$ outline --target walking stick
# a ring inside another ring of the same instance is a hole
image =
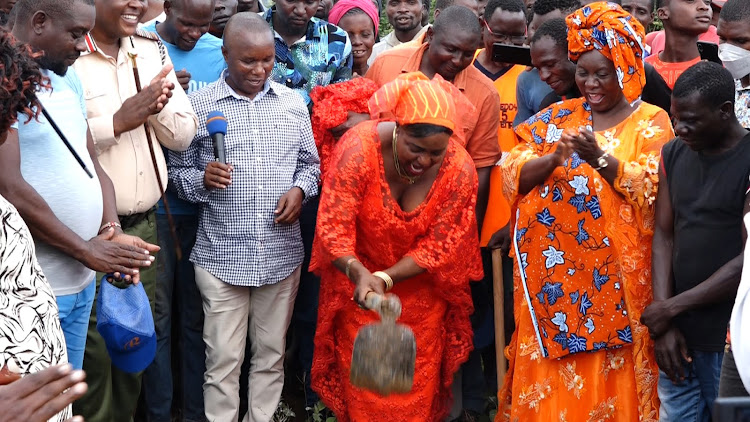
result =
[[[42,105],[41,111],[52,127],[53,129],[61,139],[64,144],[88,176],[93,179],[93,175],[84,162],[67,139],[58,126],[48,113],[46,109]]]
[[[166,215],[171,236],[173,238],[176,256],[178,261],[182,259],[182,254],[178,236],[177,236],[175,227],[166,196],[166,191],[164,188],[156,158],[148,120],[143,125],[145,131],[150,154],[157,181],[161,194],[161,198],[164,205]],[[129,52],[128,55],[131,60],[137,94],[142,90],[136,58],[138,54]],[[131,37],[131,45],[133,46]]]
[[[506,358],[504,352],[505,347],[504,306],[503,272],[502,265],[502,249],[492,249],[491,255],[492,259],[493,277],[494,315],[496,354],[497,376],[498,388],[502,387],[506,371]]]

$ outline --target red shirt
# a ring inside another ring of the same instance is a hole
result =
[[[665,47],[665,32],[662,30],[647,34],[646,39],[647,45],[651,47],[650,55],[657,55],[663,51]],[[717,30],[715,26],[711,25],[708,30],[699,37],[699,41],[704,41],[719,44],[719,38],[717,34]]]
[[[688,68],[702,60],[699,56],[694,59],[686,62],[668,63],[660,60],[658,54],[649,55],[644,61],[652,65],[662,77],[669,87],[672,90],[678,77]]]

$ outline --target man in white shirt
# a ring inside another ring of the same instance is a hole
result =
[[[389,22],[394,30],[380,41],[374,45],[372,54],[368,61],[368,65],[372,64],[378,55],[399,45],[413,40],[419,37],[426,31],[427,27],[422,25],[422,19],[425,9],[421,0],[388,0],[385,9]]]

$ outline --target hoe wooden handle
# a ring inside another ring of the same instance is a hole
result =
[[[497,376],[498,388],[501,388],[506,372],[506,358],[504,353],[505,345],[504,303],[503,271],[502,266],[502,253],[501,249],[492,249],[493,284],[494,308],[495,343],[496,343],[496,354]]]
[[[371,291],[366,295],[365,302],[366,308],[369,310],[378,311],[380,307],[381,303],[383,299],[383,296],[377,293]]]
[[[392,294],[381,295],[374,292],[370,292],[366,295],[365,304],[367,309],[377,312],[383,320],[388,320],[395,321],[401,316],[402,306],[400,300],[396,295]]]

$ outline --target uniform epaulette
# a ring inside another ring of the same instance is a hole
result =
[[[154,41],[159,41],[159,35],[154,32],[146,31],[142,29],[137,29],[135,35],[144,38]]]
[[[90,33],[87,33],[84,37],[84,39],[86,47],[86,51],[81,54],[90,54],[95,52],[99,49],[98,48],[93,38]]]

